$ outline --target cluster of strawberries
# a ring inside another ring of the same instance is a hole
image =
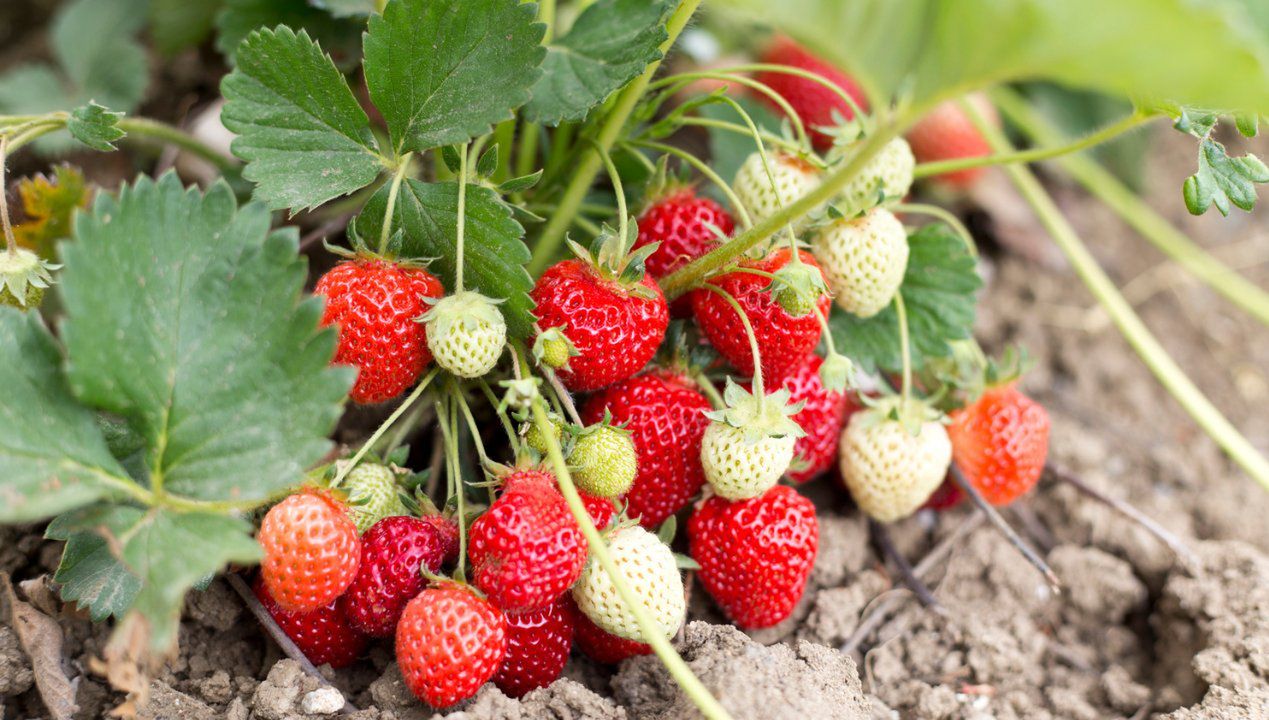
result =
[[[702,586],[732,621],[744,628],[769,627],[787,618],[802,595],[819,546],[815,507],[794,488],[836,467],[859,508],[878,521],[893,521],[919,510],[944,481],[954,456],[968,480],[993,503],[1007,504],[1034,485],[1044,464],[1049,421],[1043,410],[1007,383],[989,390],[947,419],[924,401],[907,395],[853,395],[846,390],[843,358],[815,354],[831,306],[865,318],[891,305],[904,275],[908,251],[905,227],[885,203],[905,196],[912,181],[913,146],[896,138],[873,159],[839,200],[857,212],[798,220],[788,230],[809,240],[809,251],[783,241],[735,264],[669,304],[657,281],[719,246],[737,227],[732,215],[688,186],[670,185],[651,195],[633,234],[602,233],[593,247],[544,271],[532,292],[538,329],[533,353],[539,373],[562,384],[562,407],[581,395],[578,411],[552,416],[552,423],[529,423],[510,441],[517,455],[513,468],[490,468],[498,494],[475,520],[407,510],[392,467],[362,462],[334,489],[305,488],[270,509],[258,534],[266,554],[256,594],[310,660],[338,667],[354,661],[371,637],[393,637],[403,678],[420,699],[439,709],[469,697],[489,680],[514,697],[557,679],[576,640],[583,653],[604,664],[652,651],[649,632],[670,638],[686,619],[680,562],[656,530],[686,510],[687,547]],[[411,388],[432,362],[458,378],[489,374],[504,353],[506,329],[495,303],[468,291],[445,296],[441,281],[422,268],[364,256],[342,263],[322,277],[316,291],[327,298],[325,323],[340,327],[336,362],[359,368],[351,398],[364,404],[390,400]],[[732,183],[749,223],[762,222],[818,185],[822,166],[796,154],[753,154]],[[773,73],[762,76],[814,128],[851,116],[864,99],[849,79],[785,41],[765,60],[819,73],[855,97],[855,102],[801,76]],[[708,369],[654,361],[673,316],[684,319],[720,359]],[[546,456],[558,451],[625,587],[600,566]],[[722,394],[706,373],[725,370],[752,380],[742,386],[726,374]],[[833,137],[817,132],[813,141],[832,156]]]

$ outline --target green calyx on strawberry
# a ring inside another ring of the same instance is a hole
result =
[[[385,517],[408,514],[397,480],[398,473],[394,467],[376,462],[362,462],[346,474],[339,488],[345,493],[350,517],[356,526],[359,533],[363,533]]]
[[[6,305],[24,310],[36,307],[41,303],[45,290],[53,284],[52,271],[59,269],[60,265],[47,263],[36,254],[28,250],[15,247],[7,251],[0,250],[0,305]]]
[[[532,349],[533,356],[539,363],[556,370],[569,370],[569,359],[580,354],[576,347],[567,337],[562,327],[553,327],[542,331],[535,339]]]
[[[626,229],[626,237],[622,238],[618,231],[605,224],[588,249],[569,238],[568,245],[577,258],[594,268],[601,278],[617,283],[635,297],[647,300],[655,299],[657,295],[643,284],[646,274],[646,261],[659,247],[659,243],[652,243],[636,248],[638,229],[635,219],[631,218]]]
[[[439,366],[456,376],[469,379],[483,376],[493,369],[501,355],[506,342],[507,323],[496,305],[502,300],[493,300],[477,292],[463,290],[429,303],[431,307],[418,321],[426,323],[428,346]]]
[[[815,309],[818,299],[828,293],[828,288],[820,270],[802,262],[798,254],[793,254],[788,262],[774,272],[771,283],[766,289],[786,313],[793,317],[802,317],[812,313]]]
[[[854,363],[847,357],[835,351],[830,350],[825,356],[818,372],[822,384],[828,391],[841,392],[853,384],[855,369]]]
[[[774,485],[792,463],[796,440],[806,433],[791,417],[801,411],[802,403],[789,404],[789,390],[781,389],[769,395],[750,393],[729,379],[724,395],[727,408],[706,413],[711,422],[702,440],[701,459],[707,481],[715,493],[733,501],[755,497]]]
[[[976,341],[969,339],[951,341],[952,353],[948,357],[929,360],[921,375],[924,386],[937,389],[937,407],[946,412],[973,404],[988,390],[1014,383],[1034,364],[1023,348],[1011,346],[1005,348],[999,359],[986,357]]]
[[[624,428],[613,425],[610,413],[605,411],[604,419],[599,423],[588,426],[577,434],[568,461],[573,470],[573,477],[580,489],[590,495],[605,498],[617,497],[629,490],[635,479],[638,468],[636,449],[630,432]]]

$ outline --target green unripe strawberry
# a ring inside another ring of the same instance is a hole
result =
[[[833,292],[834,300],[839,307],[862,318],[872,317],[888,306],[902,283],[908,262],[909,250],[907,234],[901,222],[888,210],[878,207],[869,210],[857,218],[840,218],[818,228],[814,235],[811,248]]]
[[[494,301],[476,292],[462,291],[438,300],[421,319],[427,326],[427,344],[438,366],[463,379],[482,377],[494,367],[502,353],[506,340],[506,322]]]
[[[364,461],[347,474],[341,487],[346,491],[349,514],[357,528],[358,533],[363,533],[384,517],[408,514],[406,509],[400,498],[395,473],[388,466]]]
[[[16,248],[10,251],[0,250],[0,305],[5,305],[25,310],[38,307],[42,301],[45,291],[53,282],[50,272],[61,266],[46,263],[40,259],[38,255],[26,249]]]
[[[842,192],[842,197],[846,205],[857,212],[884,203],[897,202],[907,195],[912,184],[915,161],[911,148],[903,138],[895,138],[880,150],[864,167]]]
[[[573,478],[581,490],[590,495],[606,498],[616,497],[629,490],[637,474],[637,456],[634,444],[629,431],[604,423],[587,428],[576,440],[568,461],[573,468]]]
[[[536,422],[528,423],[524,436],[525,443],[543,458],[548,456],[547,436]],[[550,434],[561,448],[563,453],[567,456],[567,450],[563,445],[564,440],[563,433],[563,423],[557,418],[552,416],[548,425]]]

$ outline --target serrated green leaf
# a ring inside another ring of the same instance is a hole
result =
[[[671,5],[663,0],[599,0],[584,10],[566,34],[550,45],[543,66],[543,75],[532,88],[532,100],[523,108],[526,119],[554,126],[564,121],[580,121],[594,107],[642,73],[647,65],[661,57],[660,45],[666,40],[665,20]]]
[[[509,179],[497,187],[500,193],[507,194],[525,191],[535,186],[540,180],[544,172],[540,169],[532,174]]]
[[[1255,114],[1239,114],[1235,116],[1235,123],[1239,133],[1248,138],[1254,137],[1258,134],[1259,116]]]
[[[200,500],[260,502],[299,482],[304,470],[324,453],[352,375],[346,369],[328,368],[336,340],[332,331],[316,332],[322,303],[314,297],[300,302],[306,264],[297,257],[295,231],[269,232],[270,213],[259,203],[238,209],[231,190],[221,182],[204,194],[184,188],[171,172],[158,181],[142,178],[115,197],[99,195],[91,212],[76,218],[76,241],[63,246],[62,294],[67,315],[61,331],[70,357],[68,377],[81,402],[124,418],[147,440],[147,467],[166,493]]]
[[[54,578],[61,586],[60,594],[63,600],[77,603],[79,607],[87,610],[94,621],[99,622],[109,617],[121,618],[132,605],[141,587],[141,581],[112,551],[103,533],[97,529],[87,530],[78,529],[86,526],[127,527],[142,515],[143,511],[135,507],[115,505],[93,508],[91,513],[98,513],[94,521],[88,512],[72,512],[54,519],[46,530],[46,537],[67,542]]]
[[[528,294],[534,283],[524,267],[531,254],[523,242],[524,229],[513,217],[510,208],[489,188],[468,184],[466,196],[465,250],[465,282],[490,298],[506,300],[499,307],[507,321],[509,335],[523,339],[531,333],[533,304]],[[404,229],[402,257],[433,260],[428,268],[442,278],[447,290],[454,290],[456,249],[457,183],[426,183],[411,179],[402,185],[394,210],[393,227]],[[389,190],[384,187],[370,199],[355,222],[355,231],[363,237],[379,237]]]
[[[327,12],[336,17],[357,17],[369,15],[377,10],[374,0],[308,0],[311,5]]]
[[[1205,138],[1217,124],[1219,117],[1217,113],[1190,107],[1182,107],[1179,115],[1174,122],[1174,129],[1186,133],[1198,138]]]
[[[387,122],[397,155],[410,150],[424,151],[445,145],[459,144],[489,131],[493,124],[512,118],[512,110],[529,100],[529,89],[539,77],[545,50],[540,44],[545,26],[534,21],[536,5],[515,0],[393,0],[381,15],[372,15],[364,41],[365,75],[371,97]]]
[[[498,152],[499,146],[496,142],[494,145],[486,149],[480,156],[477,163],[476,170],[478,175],[483,178],[487,178],[493,175],[497,171],[499,162],[499,156]]]
[[[124,113],[111,112],[106,108],[93,102],[73,110],[67,122],[67,128],[72,137],[92,149],[104,152],[114,151],[115,147],[113,143],[125,136],[125,132],[117,126]]]
[[[726,5],[747,9],[810,46],[814,51],[852,72],[876,101],[907,89],[917,104],[946,99],[986,85],[1020,79],[1046,79],[1123,96],[1165,99],[1196,106],[1269,113],[1269,57],[1264,40],[1245,11],[1254,1],[1200,2],[1193,0],[1013,0],[1005,3],[998,0],[784,0],[724,0]]]
[[[112,487],[128,484],[126,472],[111,455],[90,411],[75,402],[60,368],[63,358],[37,313],[24,314],[11,307],[0,307],[0,429],[0,522],[9,523],[34,521],[80,506],[112,493]]]
[[[240,43],[255,30],[284,25],[296,31],[303,30],[322,45],[340,67],[359,58],[360,40],[364,24],[355,20],[340,19],[325,11],[312,6],[304,0],[223,0],[224,8],[216,18],[217,35],[215,45],[231,64],[236,61],[236,52]]]
[[[385,168],[376,151],[367,115],[358,104],[342,74],[303,30],[298,34],[285,27],[254,32],[239,46],[236,69],[221,82],[226,102],[221,118],[228,129],[239,134],[232,144],[233,153],[247,162],[243,175],[257,184],[256,196],[273,208],[307,209],[366,186]]]
[[[1198,167],[1198,172],[1186,181],[1184,191],[1187,208],[1193,215],[1203,214],[1213,203],[1222,215],[1228,215],[1231,204],[1245,211],[1253,210],[1256,199],[1256,184],[1269,182],[1269,168],[1255,156],[1250,154],[1239,157],[1230,157],[1222,144],[1210,138],[1200,141]]]
[[[927,224],[909,236],[910,255],[901,290],[909,324],[912,364],[919,369],[928,358],[945,357],[951,354],[950,341],[970,337],[976,313],[975,294],[982,283],[975,270],[975,260],[968,252],[962,239],[943,224]],[[897,314],[892,304],[879,314],[865,320],[836,308],[830,318],[829,324],[837,350],[870,373],[877,370],[898,371],[902,365]]]
[[[215,17],[221,8],[224,0],[150,0],[149,18],[150,34],[160,52],[170,56],[185,48],[198,45],[206,39],[212,29]]]

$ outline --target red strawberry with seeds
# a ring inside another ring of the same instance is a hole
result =
[[[269,593],[262,578],[258,577],[253,584],[254,594],[284,632],[314,665],[328,664],[333,668],[338,669],[352,664],[365,650],[368,638],[349,622],[337,600],[317,609],[304,612],[292,612],[282,609]]]
[[[421,700],[438,709],[448,707],[475,694],[494,674],[501,665],[507,649],[507,624],[503,613],[487,600],[478,596],[468,587],[450,581],[438,586],[426,589],[407,604],[396,630],[395,642],[397,662],[406,685]]]
[[[909,131],[906,137],[917,162],[922,163],[992,155],[993,149],[956,100],[939,104]],[[987,170],[986,166],[956,171],[933,176],[932,180],[952,188],[965,189],[974,184]],[[984,95],[977,93],[968,96],[968,100],[983,117],[998,128],[1000,121],[996,109]]]
[[[269,510],[262,522],[257,538],[264,551],[261,576],[271,595],[282,609],[299,612],[316,610],[330,604],[343,593],[356,575],[360,558],[360,545],[355,524],[349,517],[347,506],[325,490],[305,488],[282,501]]]
[[[993,505],[1007,505],[1030,490],[1039,481],[1047,457],[1050,420],[1044,407],[1022,394],[1013,383],[987,389],[973,405],[950,413],[952,422],[947,429],[952,443],[954,460],[969,482]]]
[[[654,243],[661,243],[646,262],[646,269],[652,277],[660,280],[689,262],[704,255],[720,243],[714,227],[726,237],[734,231],[734,220],[724,209],[711,199],[697,196],[691,187],[678,187],[663,195],[648,206],[638,219],[639,234],[635,247],[641,247]],[[684,296],[671,303],[671,313],[678,317],[690,316],[690,301]]]
[[[507,612],[521,612],[540,608],[553,602],[578,579],[587,556],[587,544],[563,497],[557,488],[555,478],[548,473],[535,470],[517,470],[505,478],[501,494],[470,527],[468,553],[472,566],[474,584],[497,606]]]
[[[738,303],[750,321],[760,349],[764,377],[780,378],[812,352],[820,340],[821,325],[814,311],[796,317],[787,312],[768,289],[773,283],[768,277],[737,270],[712,278],[709,282],[731,295]],[[751,347],[742,321],[729,303],[717,293],[708,290],[692,293],[694,315],[698,325],[712,346],[742,374],[751,375],[754,369]],[[759,261],[743,261],[740,266],[774,274],[790,262],[793,253],[787,248],[781,248]],[[827,318],[832,300],[824,293],[814,301],[819,313]],[[810,253],[799,251],[801,262],[818,272],[819,265]]]
[[[453,563],[457,560],[460,547],[459,529],[453,519],[438,513],[428,513],[421,516],[422,521],[434,527],[438,532],[441,538],[444,555],[443,564],[448,565]]]
[[[602,531],[610,525],[617,513],[617,508],[612,498],[607,498],[590,495],[579,490],[579,495],[590,517],[596,528]]]
[[[518,698],[535,689],[547,686],[560,676],[568,658],[574,635],[575,611],[568,605],[571,601],[566,596],[542,608],[522,613],[507,614],[507,650],[501,666],[492,680],[507,696]]]
[[[818,82],[790,74],[768,71],[764,71],[755,75],[754,79],[767,85],[788,102],[807,128],[817,150],[824,151],[833,146],[833,136],[813,129],[834,126],[840,121],[834,118],[835,111],[843,121],[854,118],[854,110],[838,93]],[[761,62],[789,66],[819,75],[841,88],[864,110],[868,109],[867,98],[860,86],[849,76],[789,38],[780,36],[762,55]],[[758,95],[764,102],[781,112],[765,95]]]
[[[819,371],[824,361],[818,355],[809,354],[780,381],[780,387],[790,392],[789,403],[805,403],[793,419],[807,434],[797,439],[794,448],[796,469],[791,468],[785,475],[797,483],[807,482],[833,465],[837,455],[837,448],[842,428],[847,418],[857,407],[847,393],[831,391],[824,387]]]
[[[654,355],[664,336],[669,321],[668,308],[663,293],[644,268],[645,259],[654,249],[649,246],[630,251],[635,234],[624,240],[608,230],[597,237],[589,251],[571,242],[572,249],[579,259],[564,260],[547,269],[538,280],[532,292],[540,333],[534,350],[542,361],[556,368],[563,383],[572,391],[591,391],[628,378],[640,371]]]
[[[570,597],[568,601],[575,618],[575,633],[577,644],[583,653],[592,660],[602,664],[615,665],[630,657],[653,654],[650,645],[611,634],[594,624],[586,615],[576,608],[575,604]]]
[[[732,502],[717,496],[711,497],[692,513],[687,526],[691,556],[702,566],[696,575],[706,590],[730,618],[741,628],[759,628],[772,626],[787,618],[802,595],[818,548],[818,524],[812,503],[788,486],[776,486],[757,498]]]
[[[323,275],[317,283],[314,292],[327,298],[321,325],[336,325],[339,329],[339,339],[333,363],[357,367],[358,376],[349,396],[353,401],[364,404],[384,402],[398,396],[415,383],[432,358],[426,342],[425,325],[414,321],[428,310],[424,298],[439,298],[445,293],[441,281],[428,271],[376,259],[357,259],[342,262]]]
[[[351,622],[364,633],[377,637],[390,637],[406,604],[425,588],[426,582],[421,570],[437,573],[442,565],[445,551],[445,540],[435,526],[417,518],[405,516],[394,516],[381,519],[362,536],[361,562],[356,576],[343,597],[344,608]]]
[[[705,480],[700,454],[702,438],[710,422],[704,413],[712,409],[708,399],[698,391],[690,379],[668,371],[656,370],[624,381],[590,397],[582,408],[582,418],[587,424],[602,421],[605,410],[610,411],[613,423],[621,424],[630,431],[638,456],[638,474],[626,497],[628,515],[648,528],[655,528],[687,504],[699,491]]]

